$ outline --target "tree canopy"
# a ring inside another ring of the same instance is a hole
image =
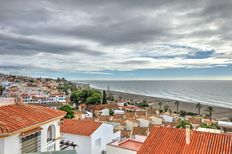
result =
[[[74,118],[74,113],[73,108],[69,105],[65,105],[61,107],[60,106],[60,110],[67,112],[66,116],[63,118],[70,119]]]
[[[83,90],[79,89],[81,90],[76,90],[72,92],[71,97],[70,97],[72,102],[76,104],[82,103],[89,104],[99,104],[101,102],[102,98],[102,93],[100,91],[93,89],[81,89]]]

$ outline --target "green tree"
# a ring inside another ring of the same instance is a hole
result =
[[[211,119],[212,121],[212,116],[214,109],[212,106],[208,106],[210,107],[207,107],[206,112],[210,113],[209,114],[210,121]]]
[[[232,122],[232,116],[230,117],[228,117],[228,121],[231,122]]]
[[[200,113],[202,107],[200,103],[197,103],[196,107],[198,111],[198,115],[200,115],[201,111]]]
[[[180,102],[179,101],[175,101],[176,109],[177,115],[179,112],[179,106]]]
[[[102,93],[100,91],[93,89],[78,89],[80,90],[73,91],[70,98],[72,102],[77,104],[78,105],[80,103],[93,104],[97,104],[101,102],[102,98]]]
[[[4,88],[3,86],[0,86],[0,96],[3,94]]]
[[[69,119],[75,118],[74,117],[74,113],[73,108],[69,105],[65,105],[61,107],[60,106],[60,110],[67,112],[67,113],[64,118]]]
[[[181,120],[177,123],[176,128],[180,128],[185,129],[187,125],[190,125],[190,128],[192,128],[192,125],[189,121],[185,120]]]
[[[107,102],[107,97],[106,99],[107,95],[106,97],[106,92],[107,91],[103,90],[102,103],[102,104],[106,104]]]
[[[185,117],[187,113],[186,111],[182,110],[180,112],[180,116],[183,117]]]
[[[170,106],[166,104],[165,106],[164,104],[164,112],[168,112],[169,107]]]
[[[158,104],[159,105],[159,109],[161,112],[162,108],[163,102],[162,104],[161,100]]]

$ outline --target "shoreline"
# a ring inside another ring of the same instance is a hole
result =
[[[172,111],[172,112],[176,111],[176,108],[175,101],[179,101],[180,102],[179,107],[179,111],[182,110],[186,110],[184,111],[196,113],[197,112],[196,103],[187,101],[184,101],[176,99],[162,98],[151,96],[149,96],[137,94],[126,92],[111,90],[110,92],[112,93],[115,98],[119,98],[120,95],[122,98],[123,99],[132,99],[136,101],[141,101],[145,99],[149,102],[151,102],[152,103],[154,108],[159,108],[158,102],[162,102],[164,106],[165,105],[167,104]],[[223,107],[211,105],[214,109],[213,115],[213,119],[214,118],[218,120],[223,119],[227,119],[227,117],[231,117],[232,115],[232,109],[230,108]],[[209,105],[208,105],[201,103],[202,108],[201,109],[201,114],[207,114],[206,109]],[[107,89],[102,89],[90,86],[91,88],[96,89],[102,91]]]

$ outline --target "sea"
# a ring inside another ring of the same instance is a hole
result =
[[[78,81],[76,82],[86,83],[90,84],[91,87],[96,88],[103,89],[107,90],[108,86],[109,86],[111,90],[130,93],[161,98],[173,99],[175,100],[186,101],[194,103],[201,103],[207,105],[217,106],[221,107],[232,108],[232,80],[199,80],[170,80],[152,80],[119,81],[95,81]]]

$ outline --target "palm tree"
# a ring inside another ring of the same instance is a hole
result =
[[[200,111],[202,107],[200,103],[197,103],[196,107],[198,111],[198,115],[200,115]]]
[[[167,112],[169,108],[169,105],[165,104],[167,105],[164,105],[164,112]]]
[[[210,122],[212,119],[212,114],[214,110],[215,109],[211,106],[209,106],[208,108],[207,106],[206,112],[210,113],[209,114]]]
[[[161,110],[163,102],[162,104],[161,100],[158,104],[159,106],[159,110]]]
[[[175,101],[176,109],[178,115],[179,112],[179,104],[180,102],[179,101]]]

